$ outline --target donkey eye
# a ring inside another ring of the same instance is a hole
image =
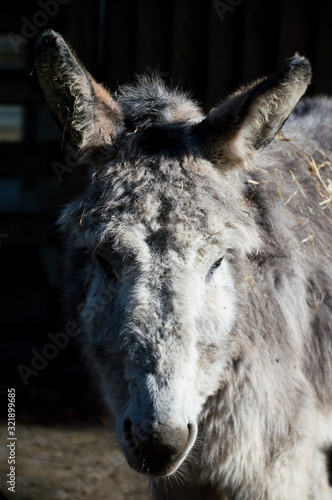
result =
[[[221,264],[222,260],[223,262],[223,257],[220,258],[215,262],[211,268],[211,271],[213,271],[218,268]]]
[[[113,268],[105,258],[100,254],[96,254],[95,257],[99,265],[106,271],[112,282],[112,283],[116,283],[117,282],[117,278],[113,269]]]
[[[206,277],[206,280],[209,281],[212,277],[216,269],[220,266],[222,262],[224,257],[222,257],[215,261],[215,262],[211,267]]]

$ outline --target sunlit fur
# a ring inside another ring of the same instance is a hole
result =
[[[140,77],[134,85],[121,88],[110,104],[108,119],[117,116],[111,125],[101,116],[106,97],[88,73],[79,72],[79,84],[69,90],[72,114],[66,122],[66,132],[92,165],[85,192],[63,210],[60,221],[65,243],[65,299],[69,319],[78,317],[82,330],[81,345],[109,409],[116,417],[121,445],[127,449],[122,423],[128,418],[137,425],[143,422],[164,423],[181,429],[189,422],[199,429],[195,444],[172,476],[152,480],[153,495],[156,500],[332,500],[332,490],[328,483],[326,454],[332,446],[332,269],[331,178],[332,101],[325,98],[301,101],[283,128],[283,133],[271,142],[310,82],[310,66],[304,58],[294,57],[272,76],[239,91],[205,117],[199,107],[179,91],[169,90],[160,79]],[[59,81],[78,81],[78,63],[60,36],[50,31],[38,42],[37,71],[47,99],[61,104],[63,96],[61,85],[53,85],[43,68],[57,68]],[[106,135],[104,143],[95,142],[96,128],[86,120],[85,99],[99,106],[96,119]]]

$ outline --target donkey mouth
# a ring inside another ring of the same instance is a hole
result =
[[[135,439],[132,434],[129,443],[127,433],[127,443],[123,446],[125,455],[129,465],[136,471],[142,474],[155,477],[169,476],[175,473],[188,455],[195,441],[197,433],[197,426],[193,424],[188,424],[186,431],[177,429],[174,429],[170,439],[169,435],[166,441],[161,431],[148,437],[148,439],[142,440]]]

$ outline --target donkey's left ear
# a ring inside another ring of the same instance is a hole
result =
[[[274,137],[281,128],[300,98],[304,93],[311,79],[311,67],[307,59],[296,56],[286,61],[284,65],[271,77],[267,77],[252,85],[236,93],[218,107],[212,110],[206,118],[196,126],[194,131],[197,141],[206,157],[212,161],[218,167],[225,170],[233,167],[246,165],[249,159],[271,142]]]
[[[122,127],[122,113],[119,105],[103,87],[95,81],[78,60],[73,52],[59,34],[51,30],[44,33],[36,43],[36,66],[38,78],[51,112],[70,142],[79,149],[83,155],[91,155],[111,143]]]

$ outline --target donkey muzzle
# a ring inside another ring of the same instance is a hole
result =
[[[128,418],[123,421],[123,435],[124,439],[123,446],[126,457],[129,464],[133,469],[141,473],[153,476],[167,476],[173,474],[178,468],[187,456],[194,443],[197,432],[197,428],[196,424],[188,424],[182,427],[167,424],[153,423],[149,420],[138,423],[134,423]]]

